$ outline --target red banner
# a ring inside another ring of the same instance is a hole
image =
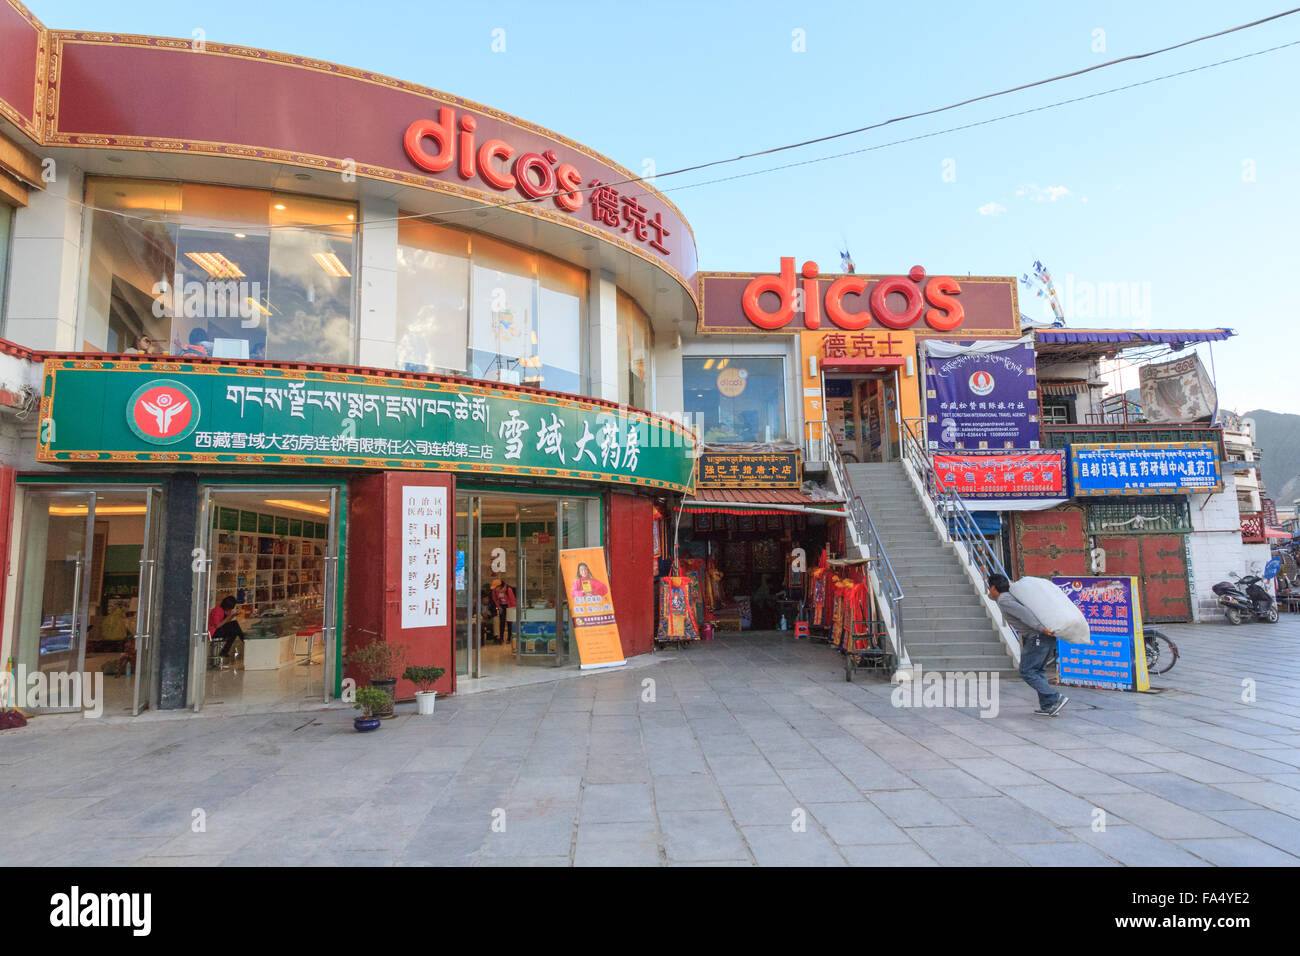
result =
[[[1061,450],[1035,452],[979,455],[938,453],[933,458],[938,481],[941,487],[955,489],[963,499],[1064,498],[1064,455]]]

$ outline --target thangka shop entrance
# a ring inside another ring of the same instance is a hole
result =
[[[689,578],[693,621],[701,632],[794,630],[797,623],[808,620],[809,575],[825,551],[837,557],[844,554],[844,522],[838,501],[815,501],[800,492],[702,490],[682,504],[675,576]],[[783,496],[800,498],[800,503],[738,500]],[[673,609],[659,607],[661,617]],[[666,599],[661,587],[660,604]]]

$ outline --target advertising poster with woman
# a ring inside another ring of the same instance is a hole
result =
[[[625,660],[616,622],[603,549],[598,548],[560,550],[560,562],[582,669],[625,664]]]

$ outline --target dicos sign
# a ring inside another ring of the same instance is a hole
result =
[[[783,328],[802,310],[804,325],[811,330],[822,328],[822,311],[832,324],[847,331],[863,330],[876,323],[887,328],[901,330],[910,328],[923,318],[928,327],[938,332],[951,332],[961,325],[965,317],[964,307],[956,297],[962,293],[960,282],[948,276],[927,277],[925,269],[919,265],[912,268],[906,276],[892,276],[874,282],[866,276],[846,275],[835,279],[822,295],[818,263],[806,260],[797,278],[793,257],[782,257],[779,275],[756,276],[745,288],[742,300],[743,313],[752,325],[771,332]],[[775,295],[779,304],[775,311],[766,311],[761,298],[766,292]],[[866,307],[851,312],[846,305],[854,298],[865,301]],[[890,303],[891,296],[900,296],[904,307],[899,311]]]

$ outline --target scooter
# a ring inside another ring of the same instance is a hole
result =
[[[1257,574],[1240,577],[1233,575],[1235,582],[1222,581],[1211,588],[1219,597],[1219,603],[1224,609],[1225,616],[1232,625],[1239,625],[1245,620],[1263,620],[1269,623],[1275,623],[1279,620],[1277,606],[1273,597],[1261,584],[1262,579]]]

